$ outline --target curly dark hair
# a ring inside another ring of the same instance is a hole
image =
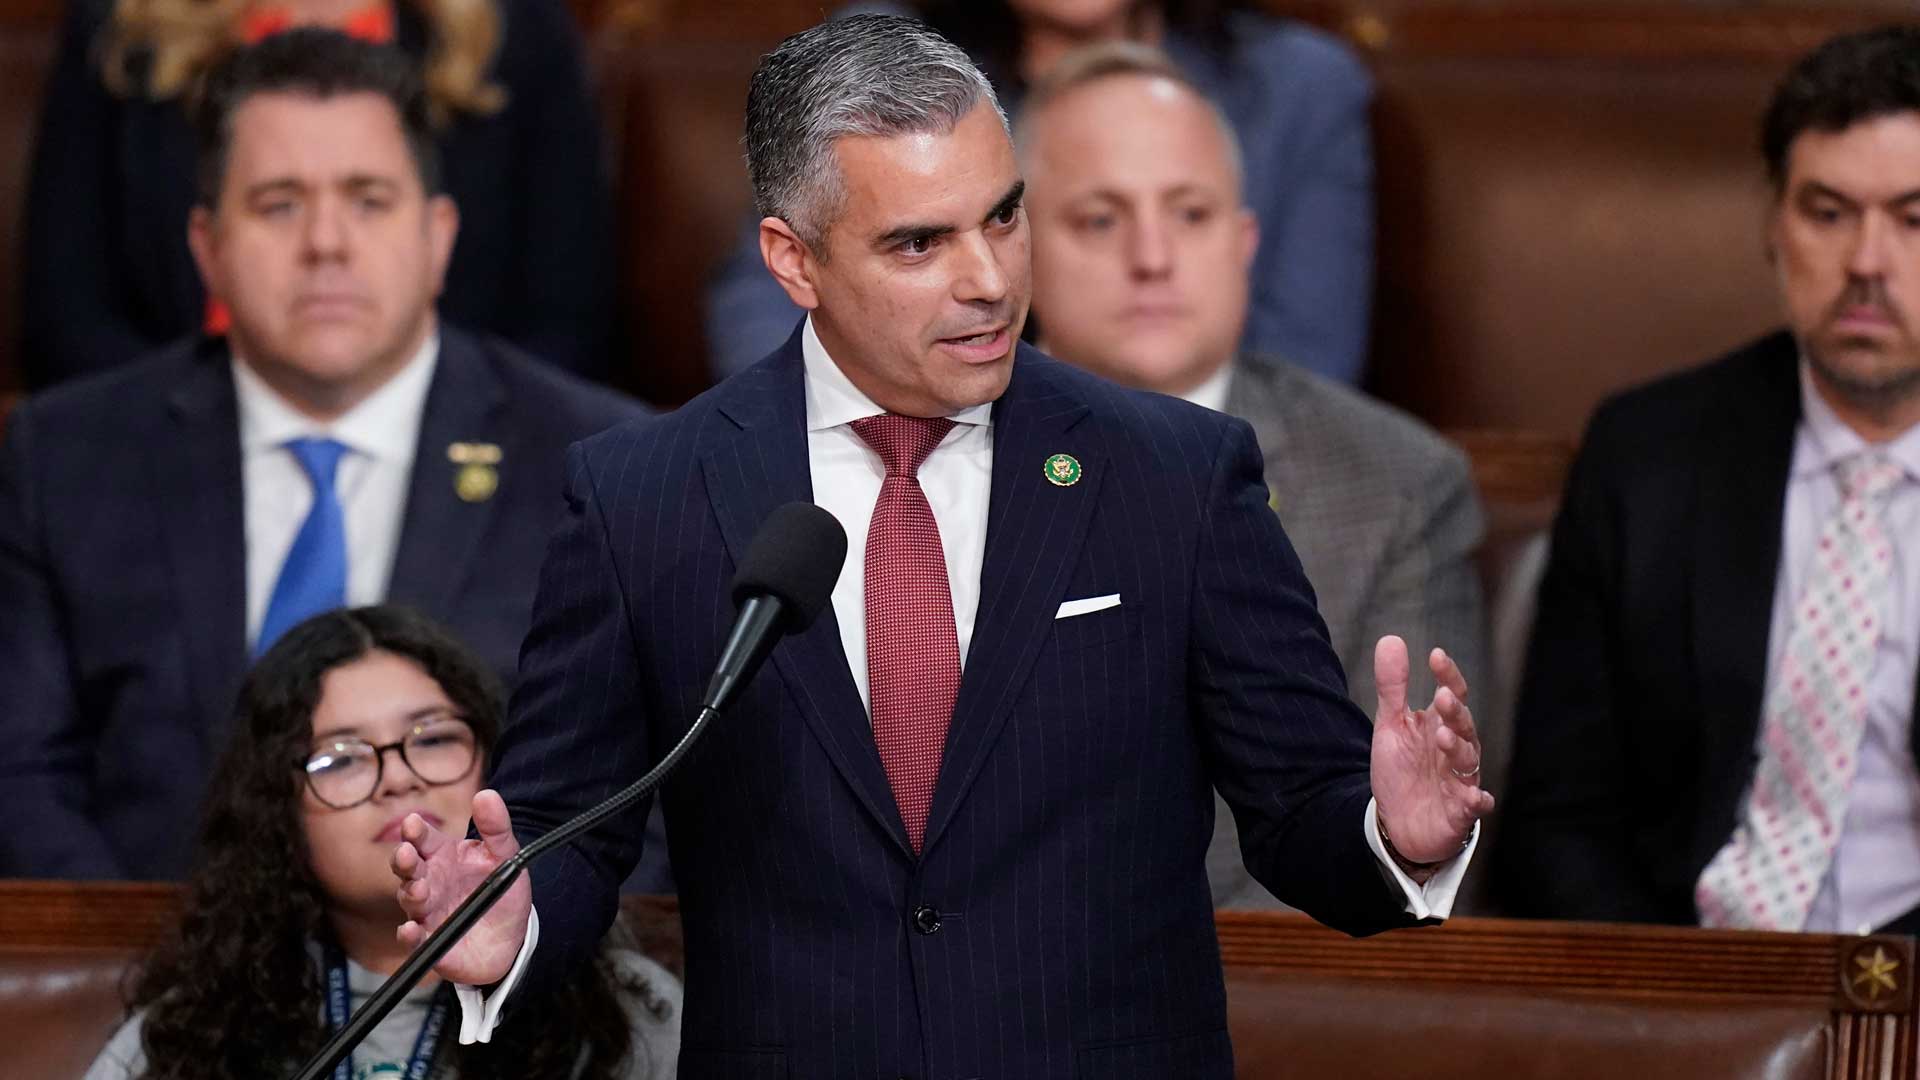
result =
[[[204,811],[200,841],[177,926],[135,974],[129,1005],[146,1011],[142,1041],[148,1080],[255,1080],[277,1062],[290,1068],[319,1049],[325,1038],[323,981],[309,944],[330,937],[325,894],[312,871],[299,811],[299,765],[311,748],[311,723],[326,672],[379,650],[409,658],[433,678],[470,722],[483,751],[497,744],[503,713],[501,685],[485,664],[428,619],[400,607],[378,606],[323,613],[288,630],[255,664],[241,689],[231,741],[214,771]],[[448,1046],[443,1056],[463,1079],[567,1076],[585,1054],[584,1078],[616,1078],[638,1047],[615,988],[651,995],[620,980],[603,955],[552,996],[516,1009],[487,1044]]]
[[[1770,179],[1777,192],[1784,186],[1792,143],[1807,130],[1838,133],[1860,122],[1901,112],[1920,111],[1920,26],[1891,25],[1837,36],[1802,58],[1779,82],[1762,120],[1760,144]]]

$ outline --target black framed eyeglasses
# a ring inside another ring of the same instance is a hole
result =
[[[387,752],[397,750],[403,763],[426,785],[439,786],[459,781],[469,774],[477,758],[477,739],[471,726],[462,716],[441,714],[418,721],[400,741],[379,745],[351,736],[331,739],[311,752],[302,765],[307,787],[320,802],[334,809],[348,809],[370,800],[380,788]]]

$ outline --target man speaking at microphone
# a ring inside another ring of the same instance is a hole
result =
[[[746,142],[767,268],[809,316],[781,350],[668,417],[592,438],[571,451],[567,518],[549,551],[495,786],[473,802],[478,839],[454,840],[411,818],[394,857],[410,944],[435,927],[503,857],[641,775],[691,724],[728,629],[732,567],[770,510],[793,499],[818,502],[847,528],[849,554],[832,594],[831,615],[785,641],[664,791],[688,964],[681,1078],[1230,1077],[1224,989],[1205,868],[1216,786],[1235,812],[1248,869],[1278,897],[1349,933],[1365,934],[1445,915],[1491,796],[1476,785],[1480,754],[1459,670],[1438,649],[1428,661],[1440,686],[1429,709],[1409,710],[1407,651],[1392,637],[1376,650],[1377,723],[1352,706],[1305,577],[1267,500],[1256,443],[1245,423],[1172,399],[1121,389],[1018,345],[1029,294],[1029,235],[1015,155],[991,88],[960,50],[916,22],[858,15],[790,37],[758,66],[748,97]],[[540,862],[437,968],[463,988],[463,1038],[481,1038],[593,949],[615,914],[618,885],[639,855],[645,805]]]

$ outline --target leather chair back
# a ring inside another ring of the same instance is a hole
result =
[[[51,947],[0,947],[0,1033],[0,1075],[19,1078],[79,1078],[126,1016],[120,984],[136,951],[127,948]]]
[[[1759,120],[1777,79],[1798,57],[1833,34],[1888,20],[1886,10],[1706,10],[1699,5],[1558,7],[1510,0],[1506,3],[1421,5],[1381,15],[1351,15],[1340,23],[1364,50],[1377,80],[1378,263],[1370,387],[1441,427],[1523,427],[1575,439],[1597,401],[1615,390],[1713,358],[1781,323],[1782,317],[1763,239],[1770,194],[1757,146]]]
[[[1218,916],[1238,1077],[1346,1076],[1416,1080],[1620,1080],[1800,1080],[1891,1080],[1915,1076],[1913,938],[1714,931],[1686,928],[1466,919],[1355,941],[1294,914],[1223,912]]]

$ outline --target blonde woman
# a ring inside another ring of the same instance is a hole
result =
[[[463,218],[439,308],[452,321],[495,333],[558,365],[594,375],[604,371],[611,318],[610,208],[579,34],[561,0],[70,0],[61,48],[45,96],[27,211],[24,328],[29,382],[36,387],[120,364],[184,334],[221,332],[222,313],[206,299],[186,246],[186,218],[194,199],[193,138],[186,109],[204,72],[236,46],[292,26],[325,25],[391,44],[417,60],[432,97],[447,188]]]

